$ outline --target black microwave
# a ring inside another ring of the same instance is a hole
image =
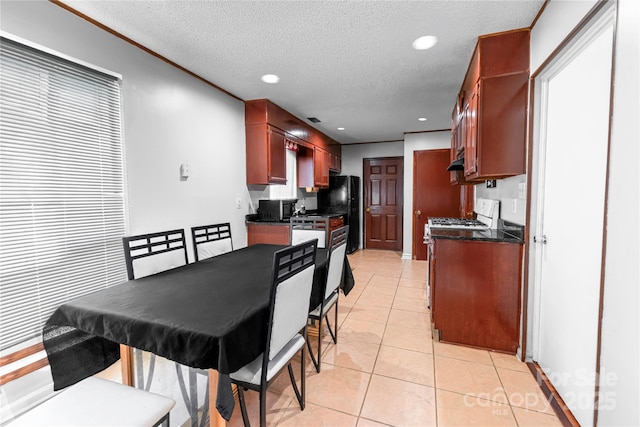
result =
[[[297,199],[275,200],[260,199],[258,209],[258,218],[263,221],[282,221],[289,220],[295,211],[295,206]]]

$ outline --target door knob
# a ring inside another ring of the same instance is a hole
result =
[[[370,208],[368,206],[365,211],[368,213],[370,212]]]
[[[414,213],[419,216],[421,215],[421,211],[419,210],[418,210]]]

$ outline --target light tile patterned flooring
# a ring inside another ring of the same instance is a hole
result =
[[[322,372],[318,375],[308,359],[306,409],[301,411],[294,396],[287,373],[283,373],[270,388],[267,404],[269,425],[290,426],[555,426],[561,425],[526,366],[513,356],[432,341],[428,309],[426,305],[426,261],[402,260],[399,253],[387,251],[361,250],[349,256],[356,283],[355,288],[346,296],[340,298],[338,345],[334,345],[327,333],[323,342]],[[258,425],[258,393],[247,392],[249,412],[253,424]],[[243,424],[238,406],[229,424],[235,427]]]
[[[348,296],[340,296],[338,345],[334,345],[329,336],[325,333],[321,374],[316,373],[307,355],[307,375],[306,408],[301,412],[285,370],[269,388],[267,402],[268,412],[267,421],[270,426],[356,426],[360,427],[397,426],[562,426],[558,420],[525,364],[509,355],[432,341],[429,313],[426,303],[426,261],[402,260],[399,253],[389,251],[361,250],[349,256],[356,284]],[[173,397],[178,402],[171,414],[171,425],[189,426],[188,416],[177,385],[174,364],[158,357],[155,380],[151,390]],[[252,425],[259,425],[258,393],[249,391],[245,393]],[[242,426],[242,419],[238,404],[228,426]],[[119,363],[102,375],[119,381]],[[199,380],[199,401],[203,403],[205,382]],[[294,367],[297,376],[300,365]]]

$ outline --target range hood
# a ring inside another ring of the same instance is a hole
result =
[[[459,157],[451,163],[447,169],[447,171],[456,171],[460,170],[460,171],[464,170],[464,157]]]

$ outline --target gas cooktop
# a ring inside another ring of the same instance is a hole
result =
[[[486,229],[489,227],[484,223],[475,219],[455,218],[436,217],[434,218],[429,218],[428,222],[430,227],[435,228],[448,228],[471,229]]]

